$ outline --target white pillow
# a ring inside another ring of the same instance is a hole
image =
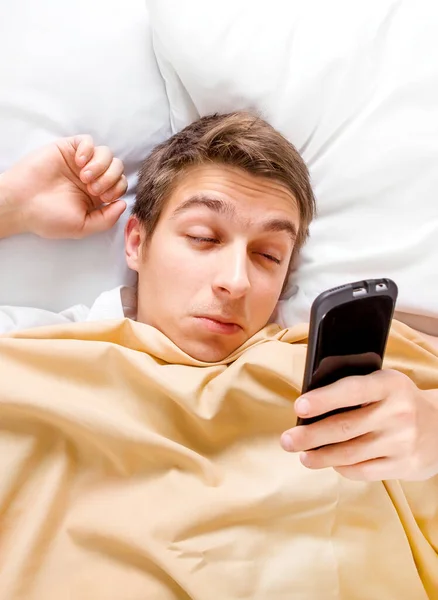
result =
[[[358,279],[383,276],[393,278],[399,287],[399,311],[438,318],[438,67],[437,52],[438,4],[433,0],[372,0],[365,2],[314,0],[222,0],[214,3],[197,0],[176,3],[171,0],[148,1],[156,53],[170,102],[173,130],[179,129],[199,115],[254,107],[297,146],[310,168],[320,214],[311,227],[311,237],[303,251],[301,263],[292,280],[292,297],[281,305],[280,316],[285,325],[307,319],[311,300],[324,289]]]
[[[0,173],[6,169],[27,152],[59,137],[82,133],[91,133],[97,144],[109,145],[115,154],[125,161],[130,187],[127,202],[132,203],[136,172],[141,161],[154,145],[170,135],[168,103],[153,51],[148,16],[143,0],[77,0],[70,2],[55,0],[22,0],[18,2],[0,2]],[[60,311],[78,302],[90,305],[102,291],[132,280],[125,265],[123,250],[123,229],[128,210],[120,223],[109,232],[79,241],[46,241],[29,235],[0,240],[0,304],[15,304]]]

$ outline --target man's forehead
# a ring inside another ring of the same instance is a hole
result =
[[[297,226],[299,217],[296,199],[290,190],[280,182],[265,177],[257,176],[235,168],[221,165],[205,165],[198,167],[192,167],[180,178],[172,193],[167,206],[167,217],[176,217],[192,210],[207,209],[223,216],[236,218],[238,216],[253,220],[263,217],[289,217]]]
[[[252,196],[267,195],[294,202],[295,198],[290,189],[280,181],[270,177],[253,174],[237,167],[212,163],[203,165],[194,166],[184,170],[179,176],[174,192],[178,196],[187,194],[192,195],[199,192],[217,191],[229,196],[237,195]]]

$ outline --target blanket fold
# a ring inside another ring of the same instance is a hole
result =
[[[323,600],[415,600],[438,599],[438,477],[425,482],[352,482],[330,469],[315,472],[304,468],[297,457],[284,452],[278,443],[281,433],[296,422],[293,404],[301,388],[308,330],[304,325],[284,330],[270,324],[224,361],[215,364],[192,360],[156,329],[126,320],[47,327],[0,337],[0,600],[242,600]],[[404,371],[423,389],[438,388],[438,353],[410,328],[394,322],[384,366]]]

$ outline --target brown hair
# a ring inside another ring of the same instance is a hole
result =
[[[166,202],[177,183],[179,175],[190,167],[211,163],[217,163],[239,168],[251,174],[275,180],[290,190],[296,199],[300,217],[300,223],[295,250],[299,250],[308,235],[308,227],[315,214],[315,201],[309,178],[308,170],[303,160],[293,145],[270,125],[258,116],[247,112],[234,112],[227,114],[218,114],[202,117],[154,148],[140,168],[136,198],[132,213],[138,218],[146,233],[146,240],[154,231]]]

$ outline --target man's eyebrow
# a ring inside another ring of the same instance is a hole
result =
[[[268,232],[283,232],[281,231],[287,232],[293,243],[295,243],[297,236],[297,229],[294,223],[286,219],[272,219],[262,223],[261,226],[262,230]]]
[[[194,207],[205,207],[219,214],[222,214],[231,217],[235,215],[235,210],[233,205],[223,200],[202,194],[193,196],[183,202],[176,208],[171,217],[172,219]]]
[[[205,207],[219,214],[232,218],[236,216],[235,207],[230,203],[224,200],[212,197],[205,194],[197,194],[182,202],[175,210],[170,218],[172,219],[194,207]],[[287,232],[293,244],[297,237],[297,229],[294,223],[287,219],[273,218],[263,222],[260,225],[261,230],[265,232]]]

